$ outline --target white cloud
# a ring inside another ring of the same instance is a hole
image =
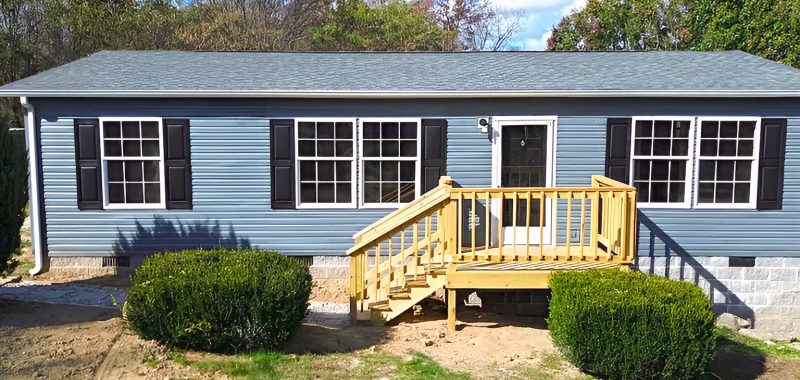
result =
[[[517,12],[521,11],[525,14],[520,21],[521,29],[511,42],[515,45],[525,50],[542,50],[546,49],[546,42],[550,35],[552,27],[558,23],[562,17],[568,14],[574,9],[582,9],[586,4],[587,0],[490,0],[500,11],[512,11]]]

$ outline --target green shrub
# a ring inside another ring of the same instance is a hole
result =
[[[8,269],[14,269],[9,267],[14,252],[19,248],[20,240],[20,230],[25,218],[25,207],[27,200],[27,193],[28,185],[27,181],[28,171],[27,158],[24,139],[24,135],[12,135],[4,125],[0,125],[0,277]]]
[[[216,249],[161,253],[147,258],[132,276],[124,312],[133,330],[146,339],[154,339],[170,346],[220,352],[231,352],[256,349],[272,349],[283,343],[301,324],[305,316],[312,282],[308,268],[300,261],[280,255],[276,252],[248,249],[234,250]]]
[[[548,323],[553,341],[568,360],[585,372],[606,378],[621,379],[691,379],[700,375],[713,358],[715,352],[714,317],[709,299],[700,288],[690,283],[671,280],[653,275],[615,270],[597,270],[582,272],[555,272],[550,279],[552,293]]]

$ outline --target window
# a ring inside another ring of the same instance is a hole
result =
[[[756,189],[757,163],[760,131],[760,118],[699,118],[699,144],[697,158],[698,173],[697,178],[696,204],[700,207],[732,208],[739,207],[746,208],[755,207]]]
[[[379,207],[396,206],[413,201],[419,194],[420,138],[421,119],[394,118],[392,119],[361,119],[361,126],[361,205],[367,207]]]
[[[353,180],[355,176],[355,119],[297,119],[296,124],[296,148],[297,153],[299,186],[299,207],[355,207],[355,186]]]
[[[101,118],[101,153],[103,168],[103,188],[106,208],[165,208],[162,141],[162,120],[154,118]]]
[[[633,134],[631,176],[633,183],[638,192],[638,202],[643,206],[672,207],[686,207],[690,205],[693,134],[693,118],[661,117],[656,118],[652,117],[648,118],[633,118]]]

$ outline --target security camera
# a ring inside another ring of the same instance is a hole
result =
[[[491,125],[491,119],[488,117],[478,117],[477,124],[478,127],[482,133],[488,133],[488,129]]]

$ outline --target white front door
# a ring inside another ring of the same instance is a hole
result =
[[[509,118],[495,117],[493,123],[493,187],[553,187],[554,159],[554,138],[556,119],[536,117],[524,118]],[[495,200],[492,205],[496,228],[493,240],[499,242],[499,227],[503,229],[502,237],[504,245],[518,244],[547,245],[551,244],[552,230],[552,204],[547,200],[543,211],[539,199],[533,199],[529,210],[527,201],[517,201],[516,223],[514,223],[513,200]],[[503,207],[502,218],[500,216],[499,207]]]

